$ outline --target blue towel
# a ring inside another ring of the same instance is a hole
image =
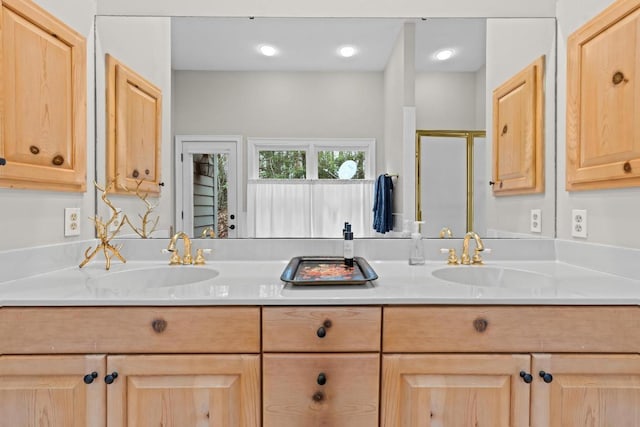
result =
[[[392,200],[393,183],[391,177],[384,174],[377,178],[374,189],[373,224],[373,229],[378,232],[383,234],[393,229]]]

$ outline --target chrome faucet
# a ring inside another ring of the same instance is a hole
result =
[[[461,264],[465,265],[476,264],[482,264],[483,262],[480,256],[479,252],[484,251],[484,245],[479,235],[476,232],[470,231],[465,234],[463,241],[463,245],[461,259]],[[469,252],[469,242],[472,237],[475,241],[476,246],[473,257],[470,257]]]
[[[173,253],[170,262],[171,265],[180,264],[193,264],[193,258],[191,252],[191,241],[188,235],[181,231],[173,235],[167,248],[168,251]],[[183,238],[184,250],[184,256],[181,258],[176,248],[176,244],[178,239]]]

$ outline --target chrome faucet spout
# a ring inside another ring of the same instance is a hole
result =
[[[193,259],[191,251],[191,241],[188,235],[181,231],[173,235],[167,248],[168,251],[172,252],[176,252],[176,244],[178,239],[183,239],[184,251],[184,255],[181,261],[182,264],[193,264]]]
[[[470,231],[465,234],[463,241],[463,246],[461,259],[461,263],[465,265],[469,265],[473,262],[474,263],[482,263],[482,260],[477,253],[484,250],[484,245],[479,235],[476,232]],[[475,254],[472,260],[469,254],[469,243],[471,238],[473,238],[476,246],[475,250]]]

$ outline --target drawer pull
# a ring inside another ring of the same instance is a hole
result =
[[[36,146],[35,145],[31,145],[29,148],[30,152],[35,155],[39,154],[40,153],[40,149]]]
[[[532,382],[533,378],[532,375],[524,371],[520,371],[519,375],[522,378],[524,382],[528,384]]]
[[[612,83],[615,85],[617,85],[623,82],[627,82],[628,81],[625,77],[623,73],[619,71],[618,71],[614,73],[612,77]]]
[[[623,164],[623,169],[625,173],[629,173],[633,170],[632,169],[630,162],[629,163],[628,161]]]
[[[324,373],[320,373],[317,378],[317,384],[320,385],[325,385],[327,381],[326,375]]]
[[[56,166],[61,166],[64,162],[64,157],[60,155],[55,155],[52,160],[52,164]]]
[[[118,373],[114,371],[110,374],[106,375],[104,380],[106,384],[112,384],[118,376]]]
[[[539,375],[543,380],[546,383],[551,383],[553,380],[553,376],[549,373],[544,372],[546,371],[541,371],[540,370]]]
[[[167,321],[163,319],[154,319],[152,322],[152,326],[153,330],[157,333],[161,333],[166,329],[167,325]]]
[[[327,319],[323,322],[323,326],[320,327],[317,331],[317,335],[319,338],[323,338],[325,337],[327,332],[326,329],[330,328],[332,325],[332,324],[331,320]]]
[[[140,175],[138,170],[136,169],[134,169],[132,173],[133,178],[138,178],[139,174]]]
[[[316,402],[321,402],[325,397],[323,392],[319,391],[315,393],[314,393],[312,397],[312,399]]]
[[[486,319],[482,318],[478,318],[473,321],[473,325],[476,331],[481,333],[485,331],[487,331],[486,330],[488,326],[488,322]]]
[[[83,380],[85,384],[89,384],[93,383],[94,379],[97,378],[98,374],[96,371],[92,372],[91,373],[84,376]]]

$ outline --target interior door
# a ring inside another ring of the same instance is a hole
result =
[[[192,237],[211,236],[211,229],[216,238],[238,238],[239,213],[238,204],[240,167],[238,162],[241,137],[237,136],[177,136],[176,141],[176,231],[184,231]]]

